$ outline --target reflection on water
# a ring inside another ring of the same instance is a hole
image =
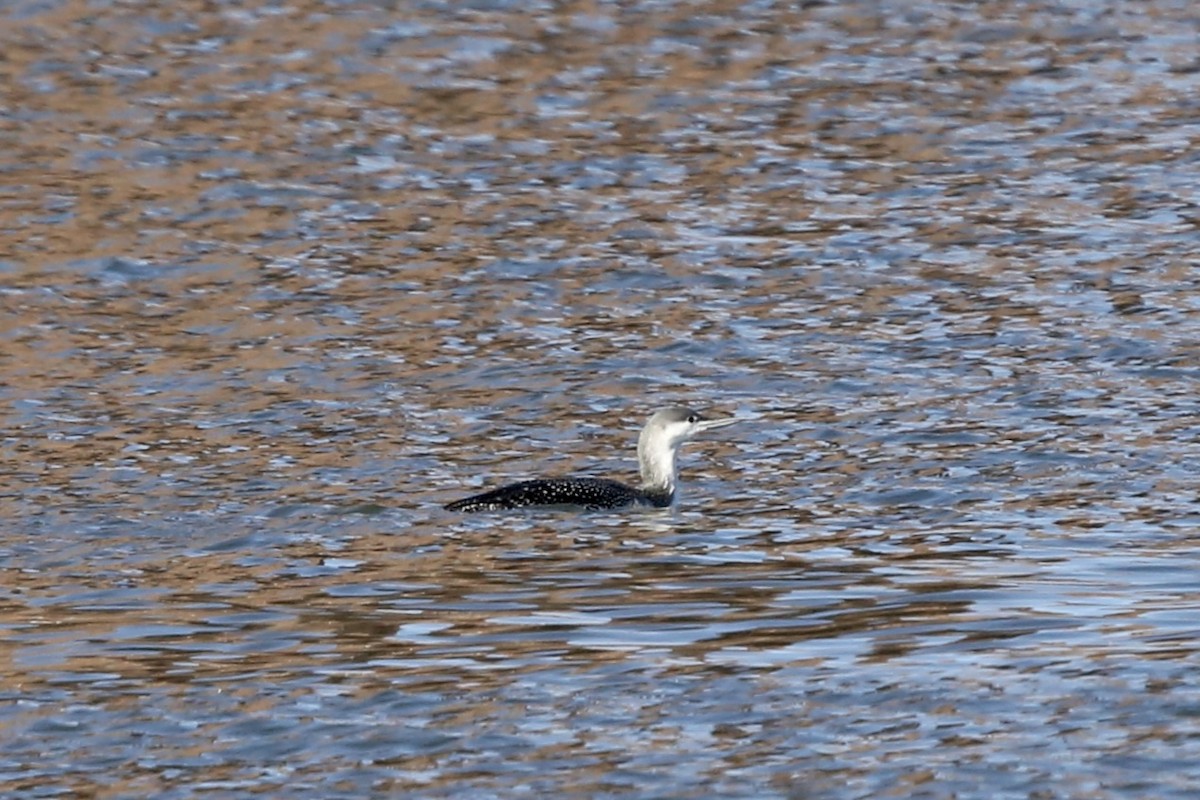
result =
[[[0,792],[13,796],[373,795],[645,797],[1193,797],[1200,786],[1197,572],[1197,250],[1194,13],[1188,3],[790,4],[425,4],[92,6],[68,1],[14,5],[4,13],[5,187],[0,196],[0,407],[3,419]],[[439,505],[471,488],[543,473],[633,477],[632,446],[648,409],[680,401],[742,416],[747,422],[684,453],[681,507],[637,514],[447,515]]]

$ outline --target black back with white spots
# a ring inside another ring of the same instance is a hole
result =
[[[587,478],[561,478],[523,481],[450,503],[444,507],[448,510],[469,512],[502,510],[532,507],[573,508],[588,510],[615,509],[631,506],[667,507],[673,497],[654,495],[609,479]]]

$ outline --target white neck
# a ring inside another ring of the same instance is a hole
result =
[[[677,448],[659,433],[659,435],[647,435],[648,431],[643,431],[638,443],[638,453],[643,490],[669,494],[674,494],[677,483],[677,475],[676,460]]]

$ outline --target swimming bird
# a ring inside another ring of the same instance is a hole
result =
[[[658,410],[649,419],[639,437],[637,450],[642,485],[634,487],[609,479],[578,477],[526,480],[444,505],[445,510],[472,512],[534,507],[574,510],[614,509],[635,506],[664,508],[674,504],[678,484],[677,457],[680,446],[698,434],[734,423],[736,418],[707,418],[686,407],[674,406]]]

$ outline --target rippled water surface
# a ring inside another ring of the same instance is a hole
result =
[[[0,26],[0,413],[4,462],[0,496],[0,794],[6,797],[295,797],[1195,798],[1200,791],[1200,423],[1200,69],[1195,2],[815,2],[126,3],[46,0],[6,4]],[[684,452],[685,494],[675,512],[457,516],[440,505],[487,486],[540,473],[632,477],[635,434],[653,407],[678,401],[742,419]]]

